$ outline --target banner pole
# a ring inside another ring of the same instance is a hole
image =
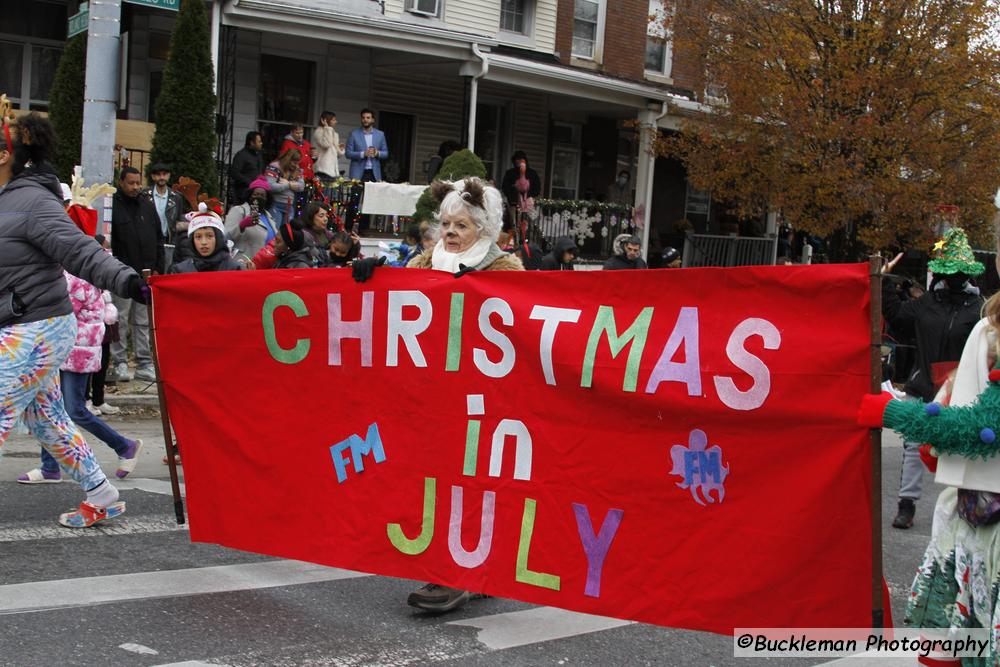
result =
[[[150,350],[155,370],[158,399],[171,485],[175,514],[178,525],[182,525],[186,523],[183,501],[180,491],[176,459],[177,450],[174,445],[171,427],[167,409],[157,351],[153,300],[151,293],[148,299],[149,316]],[[150,269],[144,269],[142,273],[143,279],[148,281],[151,274]]]
[[[871,591],[872,595],[872,628],[884,628],[885,611],[883,605],[882,584],[883,558],[882,549],[882,429],[870,429],[871,494],[870,495],[872,567]],[[870,351],[870,394],[881,394],[882,376],[881,349],[882,341],[882,258],[878,254],[869,257],[871,338]]]

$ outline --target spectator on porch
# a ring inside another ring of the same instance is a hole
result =
[[[631,206],[634,202],[630,180],[630,172],[624,169],[619,172],[615,181],[608,188],[605,199],[606,203],[611,203]]]
[[[613,255],[603,265],[603,270],[644,269],[648,268],[641,255],[642,241],[638,236],[627,234],[620,234],[613,241]]]
[[[313,167],[314,163],[313,158],[313,149],[309,141],[304,138],[305,133],[303,125],[297,124],[292,126],[291,131],[284,138],[283,142],[280,147],[278,153],[280,155],[290,150],[297,150],[300,155],[300,167],[305,181],[311,181],[314,175]]]
[[[260,132],[251,131],[246,134],[245,145],[233,158],[229,170],[230,202],[238,201],[249,186],[257,177],[263,175],[265,170],[265,163],[262,152],[263,142]]]
[[[330,111],[323,111],[320,117],[319,124],[314,131],[312,137],[312,143],[317,156],[314,166],[314,173],[323,182],[335,181],[340,175],[339,156],[345,154],[346,145],[342,143],[336,130],[337,120],[336,114]]]
[[[509,207],[527,210],[526,203],[528,199],[532,200],[541,194],[541,181],[537,172],[529,166],[527,155],[523,150],[517,150],[512,157],[512,167],[505,172],[502,181],[501,188]]]
[[[273,204],[270,213],[271,218],[276,224],[281,225],[292,220],[295,216],[295,196],[304,190],[305,183],[300,165],[301,161],[301,155],[297,149],[290,149],[280,154],[278,158],[269,164],[265,172],[273,199]]]
[[[349,136],[346,149],[346,155],[350,161],[349,178],[363,182],[382,181],[381,161],[389,158],[389,151],[384,133],[376,128],[374,114],[370,109],[364,108],[360,115],[362,127],[354,129]]]

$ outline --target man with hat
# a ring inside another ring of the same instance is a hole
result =
[[[187,224],[183,216],[184,210],[183,196],[169,188],[171,173],[170,166],[162,162],[152,163],[149,170],[152,187],[145,191],[144,195],[152,201],[158,217],[165,242],[175,246],[172,260],[168,257],[166,263],[178,262],[192,255],[186,233]]]
[[[951,371],[956,368],[969,334],[980,319],[983,300],[978,289],[969,279],[985,272],[984,264],[977,262],[962,228],[952,228],[934,247],[934,257],[927,265],[932,278],[929,290],[919,298],[901,301],[889,275],[904,255],[899,254],[883,268],[887,279],[883,281],[883,314],[887,323],[897,330],[912,331],[916,339],[916,356],[913,369],[904,387],[907,398],[931,403]],[[897,515],[892,524],[894,528],[907,529],[913,525],[916,501],[921,495],[923,467],[919,451],[921,442],[905,441],[902,465]]]

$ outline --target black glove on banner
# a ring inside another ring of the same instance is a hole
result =
[[[376,267],[384,265],[386,261],[386,257],[382,256],[377,258],[372,257],[354,260],[352,264],[352,276],[355,281],[360,283],[365,282],[372,277]]]
[[[150,290],[141,277],[137,275],[133,275],[130,280],[127,290],[127,296],[136,301],[143,304],[147,304],[149,298]]]
[[[475,267],[465,266],[464,264],[460,264],[460,270],[452,275],[456,278],[459,278],[468,273],[476,271]]]

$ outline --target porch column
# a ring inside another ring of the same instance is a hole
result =
[[[635,220],[641,224],[642,254],[643,258],[647,260],[650,235],[650,213],[655,166],[655,156],[652,151],[653,139],[657,130],[657,121],[663,114],[653,110],[645,109],[638,112],[639,149],[636,179],[635,202]]]

